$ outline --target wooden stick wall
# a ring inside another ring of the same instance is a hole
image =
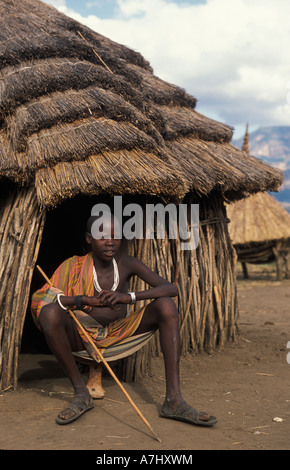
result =
[[[34,188],[21,188],[12,193],[0,207],[0,277],[1,281],[0,288],[0,390],[4,390],[17,387],[17,381],[18,359],[23,328],[30,290],[31,279],[39,248],[44,222],[44,215],[39,209]]]
[[[156,270],[160,275],[177,284],[179,292],[177,303],[180,318],[181,354],[206,352],[211,353],[217,348],[222,349],[226,341],[234,341],[236,336],[238,311],[236,285],[236,254],[228,234],[226,212],[221,198],[217,197],[213,199],[203,199],[200,204],[200,215],[199,246],[195,251],[180,250],[180,240],[168,240],[168,233],[165,240],[133,240],[129,246],[129,254],[140,257],[152,270]],[[142,349],[135,354],[123,360],[122,375],[124,380],[137,381],[143,374],[149,370],[151,357],[160,355],[159,333]],[[135,280],[132,284],[132,290],[141,290],[148,288],[143,281]]]
[[[226,340],[235,341],[237,316],[236,273],[236,254],[228,234],[225,209],[221,197],[205,199],[200,200],[199,247],[195,250],[180,250],[180,239],[169,239],[167,232],[164,239],[142,240],[133,240],[129,242],[128,253],[144,261],[150,268],[178,286],[179,295],[176,299],[180,318],[181,350],[182,356],[191,352],[195,354],[203,351],[212,352],[217,348],[222,348]],[[0,208],[0,330],[0,390],[17,387],[17,371],[22,332],[29,298],[31,280],[41,241],[44,223],[44,212],[40,211],[34,190],[29,188],[20,188],[10,196]],[[149,343],[135,354],[123,360],[119,369],[123,380],[136,381],[145,373],[149,371],[151,358],[161,354],[158,331]],[[143,281],[136,279],[132,282],[131,289],[136,291],[148,288]]]

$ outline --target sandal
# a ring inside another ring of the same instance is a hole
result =
[[[75,413],[72,417],[67,419],[63,418],[59,415],[58,415],[56,419],[56,423],[62,425],[68,424],[74,421],[80,417],[83,414],[94,407],[93,399],[90,396],[88,404],[85,396],[81,394],[76,394],[72,402],[68,404],[68,406],[63,411],[69,410],[74,412]]]
[[[201,414],[198,410],[189,405],[190,404],[185,403],[178,408],[175,412],[171,412],[167,406],[163,406],[162,410],[160,414],[161,417],[166,418],[177,420],[191,424],[202,426],[212,426],[218,422],[217,418],[213,416],[207,415],[207,413],[203,413],[208,416],[208,419],[200,419],[202,412]]]

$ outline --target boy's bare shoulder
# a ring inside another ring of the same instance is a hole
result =
[[[123,253],[119,258],[119,263],[124,263],[128,265],[135,265],[133,264],[137,263],[141,261],[136,258],[136,257],[126,254]]]
[[[126,266],[127,269],[129,270],[133,270],[137,267],[143,264],[142,261],[137,258],[136,257],[125,254],[122,254],[119,259],[119,265]]]

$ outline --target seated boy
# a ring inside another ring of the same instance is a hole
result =
[[[178,311],[172,298],[177,296],[177,287],[150,270],[145,264],[136,258],[123,254],[115,259],[122,240],[114,238],[115,219],[110,216],[104,219],[102,236],[93,237],[91,228],[97,217],[90,217],[87,228],[86,240],[92,250],[84,257],[75,256],[67,260],[56,270],[51,279],[53,288],[46,284],[32,296],[32,314],[36,324],[44,333],[48,346],[59,362],[70,380],[74,390],[74,398],[55,420],[59,424],[67,424],[78,418],[85,412],[93,408],[93,400],[76,363],[74,353],[81,351],[85,348],[90,352],[91,345],[82,334],[77,325],[67,311],[68,308],[72,309],[77,317],[105,357],[106,349],[114,345],[124,347],[128,338],[134,339],[142,345],[155,330],[159,328],[160,344],[164,359],[166,380],[166,395],[160,416],[205,426],[213,426],[218,419],[206,413],[198,411],[186,403],[182,396],[179,378],[180,343]],[[143,292],[128,293],[131,276],[138,276],[152,287]],[[127,316],[127,305],[148,299],[152,300],[146,307],[134,308]]]

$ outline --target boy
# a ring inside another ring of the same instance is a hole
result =
[[[126,339],[131,338],[141,341],[159,328],[161,349],[164,358],[166,381],[166,396],[162,409],[161,416],[204,426],[213,426],[218,419],[206,413],[199,412],[186,403],[181,394],[179,376],[180,343],[178,311],[172,297],[177,296],[177,287],[150,270],[144,263],[133,257],[122,253],[116,262],[115,257],[120,246],[121,240],[113,237],[117,220],[109,215],[103,218],[103,230],[96,235],[92,227],[98,217],[90,217],[87,227],[86,240],[92,251],[83,257],[75,256],[65,261],[56,271],[51,279],[53,287],[46,285],[34,294],[32,300],[32,312],[36,325],[42,330],[51,351],[59,361],[71,382],[74,389],[74,399],[58,416],[56,420],[57,424],[67,424],[75,420],[95,405],[76,364],[73,353],[86,349],[90,351],[89,344],[78,329],[76,324],[67,311],[68,308],[72,309],[82,324],[89,333],[101,351],[112,345],[122,345]],[[136,275],[152,287],[144,292],[128,293],[130,278]],[[127,306],[141,300],[152,300],[150,304],[140,309],[133,309],[127,316]]]

